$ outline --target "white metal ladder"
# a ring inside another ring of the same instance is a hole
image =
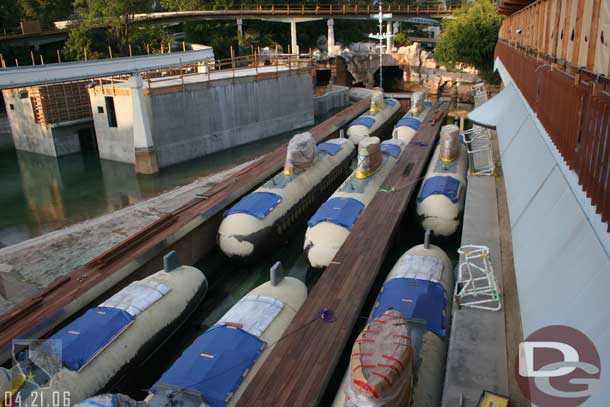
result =
[[[467,130],[463,132],[463,140],[467,148],[470,163],[471,175],[476,176],[493,176],[495,173],[495,162],[494,162],[491,136],[489,130],[475,124],[472,129]],[[475,161],[479,156],[481,158]],[[481,164],[478,166],[474,164]]]
[[[491,137],[491,132],[487,129],[478,125],[474,125],[472,129],[463,132],[463,139],[468,151],[471,171],[471,176],[491,176],[495,175],[495,164],[493,156],[493,151]],[[472,91],[476,108],[488,101],[488,97],[484,82],[472,86]]]
[[[499,311],[501,308],[501,301],[496,280],[494,275],[489,253],[489,248],[485,246],[473,245],[464,245],[458,249],[458,253],[463,256],[458,268],[458,278],[454,293],[461,307],[466,307],[494,311]]]
[[[477,107],[484,103],[488,101],[488,96],[487,92],[485,88],[485,83],[480,83],[472,86],[472,90],[475,104],[475,107]]]

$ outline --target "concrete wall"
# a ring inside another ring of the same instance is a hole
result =
[[[306,72],[297,73],[293,71],[258,79],[254,76],[199,83],[174,92],[149,96],[150,102],[150,124],[159,167],[163,167],[272,136],[306,126],[314,123],[312,79],[310,73]]]
[[[0,148],[14,146],[10,126],[6,112],[0,111]]]
[[[50,125],[48,126],[51,130],[55,151],[57,157],[80,152],[81,148],[78,134],[79,130],[92,128],[93,124],[92,120],[79,120],[76,121]]]
[[[556,324],[571,326],[585,333],[596,345],[602,362],[602,375],[601,392],[586,402],[587,406],[606,406],[610,396],[610,375],[604,372],[610,361],[610,246],[610,233],[579,185],[576,174],[568,168],[543,127],[512,80],[501,61],[497,59],[496,64],[509,93],[505,99],[505,106],[499,106],[500,111],[504,111],[497,124],[497,130],[507,195],[513,242],[514,258],[524,337],[545,326]]]
[[[133,136],[132,126],[133,118],[131,96],[130,92],[124,92],[113,96],[104,94],[95,93],[90,89],[90,98],[97,141],[100,158],[115,161],[133,164],[135,163]],[[114,100],[117,123],[117,127],[109,127],[107,112],[105,101],[105,96],[111,96]],[[102,113],[97,112],[99,107],[103,109]]]
[[[314,123],[314,110],[312,81],[310,72],[278,72],[264,77],[249,76],[187,84],[183,86],[144,88],[143,98],[159,167],[164,167],[303,127]],[[99,88],[89,90],[100,157],[105,159],[135,164],[133,125],[132,89],[122,86],[117,90],[114,100],[117,119],[117,128],[109,127],[104,97],[113,94],[107,88],[104,95]],[[103,113],[98,113],[98,107],[103,107]]]
[[[5,102],[8,117],[14,143],[16,149],[26,151],[52,156],[56,156],[55,146],[51,132],[49,128],[43,127],[35,122],[32,106],[29,97],[21,99],[19,95],[9,90],[4,90],[3,95]]]
[[[322,116],[331,111],[347,106],[349,103],[349,88],[342,86],[332,86],[327,93],[321,96],[316,96],[313,98],[314,106],[314,112],[315,116]]]
[[[63,123],[49,124],[45,126],[36,123],[31,102],[29,97],[21,99],[17,93],[9,90],[3,90],[3,96],[5,101],[7,113],[13,140],[16,149],[56,157],[79,152],[80,148],[78,133],[79,129],[91,128],[94,123],[86,119]]]

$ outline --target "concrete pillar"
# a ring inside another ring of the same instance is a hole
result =
[[[386,43],[386,53],[390,54],[392,51],[393,46],[392,29],[392,23],[391,21],[387,21],[386,26],[386,36],[387,34]]]
[[[243,20],[241,19],[237,19],[237,25],[238,35],[240,38],[243,34]]]
[[[137,174],[153,174],[158,172],[158,164],[156,152],[150,126],[150,122],[145,100],[142,91],[142,78],[139,73],[135,73],[130,78],[128,83],[131,90],[133,114],[133,124],[132,122],[135,159],[135,168]]]
[[[328,30],[327,41],[327,52],[329,56],[332,56],[333,50],[335,45],[334,26],[334,20],[330,17],[327,21]]]
[[[243,21],[242,19],[238,19],[236,20],[237,24],[238,44],[238,54],[241,55],[242,53],[242,49],[241,49],[243,37]],[[247,54],[249,50],[245,53]]]
[[[291,21],[290,23],[291,37],[291,52],[294,53],[298,53],[297,35],[296,26],[296,21]]]

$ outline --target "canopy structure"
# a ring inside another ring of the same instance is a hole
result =
[[[515,89],[511,86],[508,86],[495,96],[469,113],[468,118],[476,124],[487,128],[496,129],[497,124],[501,121],[501,117],[511,111],[511,107],[517,96]]]
[[[214,54],[211,46],[201,50],[166,54],[116,58],[108,59],[29,66],[23,66],[0,69],[0,89],[6,89],[46,84],[67,82],[135,73],[149,70],[189,64],[214,58]]]

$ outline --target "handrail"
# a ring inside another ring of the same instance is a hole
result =
[[[181,67],[172,68],[172,71],[180,71],[170,76],[165,76],[161,77],[150,75],[150,72],[158,72],[163,70],[161,68],[154,71],[146,71],[141,73],[143,77],[149,84],[175,80],[178,78],[183,78],[208,73],[208,78],[211,71],[212,72],[227,70],[232,70],[235,78],[235,71],[255,68],[256,73],[258,68],[264,66],[266,60],[277,69],[281,66],[286,66],[290,69],[309,68],[312,66],[312,59],[310,54],[283,54],[285,53],[259,54],[256,53],[248,55],[240,56],[218,60],[210,59],[196,65],[206,67],[206,72],[181,71]],[[191,68],[191,65],[184,68]]]
[[[228,7],[220,5],[202,5],[196,10],[189,10],[135,14],[130,15],[134,22],[145,22],[191,15],[195,13],[212,13],[216,15],[238,15],[242,14],[253,15],[261,14],[282,15],[360,15],[364,16],[377,11],[369,2],[338,2],[334,3],[300,4],[276,4],[272,3],[246,4],[242,3]],[[462,0],[445,1],[408,1],[401,4],[388,4],[383,7],[384,12],[399,14],[414,14],[418,15],[435,14],[451,14],[461,7]],[[3,28],[0,32],[0,37],[15,37],[48,33],[70,31],[80,24],[78,20],[69,20],[67,28],[59,28],[53,23],[42,26],[40,32],[25,32],[19,27],[14,27],[10,29]],[[109,20],[99,19],[95,27],[104,27]]]

